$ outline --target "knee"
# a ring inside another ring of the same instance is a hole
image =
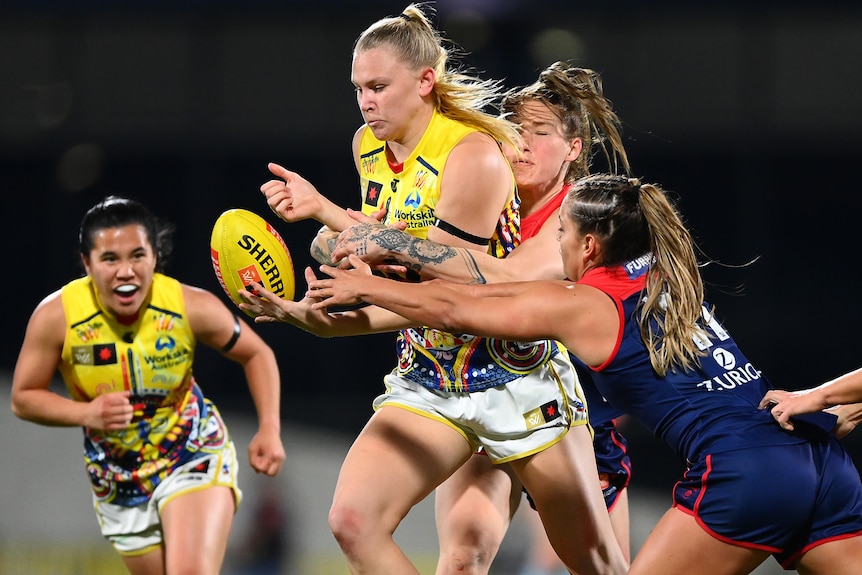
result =
[[[438,575],[483,575],[487,574],[499,548],[500,541],[489,533],[478,530],[470,530],[457,540],[441,548],[440,559],[440,564],[437,571]]]
[[[330,510],[328,519],[330,530],[344,553],[350,557],[360,554],[362,545],[370,543],[374,538],[369,536],[374,528],[372,518],[354,507],[347,505],[333,504]]]

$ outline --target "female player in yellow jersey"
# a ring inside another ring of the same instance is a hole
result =
[[[362,223],[353,226],[341,234],[332,258],[338,260],[359,252],[366,263],[403,265],[425,279],[438,278],[461,283],[481,283],[535,279],[564,279],[557,237],[560,203],[577,178],[588,175],[593,157],[601,151],[611,169],[628,171],[628,161],[619,130],[619,120],[603,91],[601,77],[596,72],[557,61],[542,71],[535,83],[506,93],[500,111],[520,127],[521,151],[506,148],[517,183],[520,202],[521,244],[502,260],[479,252],[461,253],[448,246],[410,236],[382,224]],[[486,575],[521,499],[522,485],[508,465],[493,465],[487,456],[476,455],[437,488],[435,501],[440,553],[437,575]],[[630,466],[624,440],[613,424],[616,414],[593,388],[591,381],[580,372],[580,381],[588,400],[588,411],[605,500],[617,538],[627,558],[629,554],[628,482]],[[536,527],[529,574],[568,572],[548,544],[542,524],[531,520],[530,525]]]
[[[598,484],[583,399],[568,356],[552,341],[517,343],[423,329],[393,313],[371,307],[332,316],[319,312],[310,315],[308,302],[283,302],[283,309],[248,294],[255,307],[267,305],[273,316],[321,335],[350,335],[399,329],[397,366],[385,378],[386,390],[374,401],[376,411],[351,448],[343,464],[330,513],[330,525],[353,572],[404,575],[418,572],[392,538],[399,523],[414,505],[428,495],[481,446],[495,463],[509,462],[533,496],[556,550],[572,570],[581,573],[624,573],[627,564],[614,538]],[[513,173],[498,143],[517,144],[516,125],[482,111],[499,96],[495,86],[455,72],[447,65],[447,51],[423,12],[411,4],[398,16],[379,20],[360,35],[353,53],[352,78],[365,123],[354,137],[354,157],[362,188],[363,213],[368,215],[385,208],[385,224],[403,224],[411,236],[503,256],[519,243]],[[286,222],[311,217],[337,232],[356,222],[349,213],[329,201],[298,175],[274,165],[270,168],[278,178],[261,186],[270,207]]]
[[[80,227],[80,251],[86,274],[45,298],[31,316],[13,375],[12,410],[18,417],[44,426],[83,426],[85,463],[93,491],[94,506],[103,535],[110,541],[133,575],[186,574],[217,575],[223,562],[232,520],[240,499],[234,446],[218,410],[203,394],[192,374],[195,345],[200,341],[242,365],[258,413],[259,427],[247,450],[254,471],[271,476],[277,475],[286,456],[280,436],[280,377],[273,350],[212,293],[183,284],[157,271],[170,251],[169,230],[139,202],[111,196],[86,212]],[[59,369],[70,398],[49,390],[51,380]]]

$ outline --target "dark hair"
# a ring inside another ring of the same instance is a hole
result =
[[[649,351],[653,368],[662,376],[675,367],[692,368],[705,353],[697,344],[711,336],[704,330],[704,289],[692,237],[675,205],[657,184],[642,183],[639,179],[607,174],[598,174],[579,179],[566,197],[565,215],[578,224],[579,234],[594,233],[602,247],[602,265],[611,267],[643,256],[649,266],[643,298],[639,306],[641,335]]]
[[[79,232],[79,242],[80,252],[82,256],[88,257],[93,248],[94,237],[97,232],[110,228],[116,228],[132,225],[139,225],[143,227],[157,257],[156,270],[162,271],[173,248],[171,238],[174,229],[173,225],[159,219],[143,204],[134,200],[113,195],[108,196],[88,210],[82,219]]]

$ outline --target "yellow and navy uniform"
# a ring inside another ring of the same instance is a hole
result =
[[[174,468],[195,458],[196,454],[217,451],[228,442],[227,430],[215,406],[204,397],[193,378],[192,369],[196,339],[189,324],[180,281],[157,273],[154,277],[149,297],[133,324],[125,325],[101,306],[96,288],[88,276],[75,280],[62,287],[61,297],[66,319],[66,334],[59,368],[70,396],[77,401],[89,401],[104,393],[129,391],[134,410],[133,418],[124,430],[108,431],[85,428],[85,462],[97,500],[131,507],[147,501],[156,487]]]
[[[369,215],[383,208],[388,209],[383,223],[406,222],[408,234],[424,239],[436,221],[435,207],[440,198],[443,173],[448,157],[455,145],[467,135],[478,130],[435,112],[419,144],[401,165],[393,167],[387,160],[385,142],[378,140],[367,127],[360,138],[359,163],[363,213]],[[428,328],[402,330],[397,341],[399,363],[395,370],[396,374],[429,388],[450,391],[475,391],[504,384],[528,373],[558,353],[557,343],[549,341],[519,343],[482,338],[466,334],[452,334]],[[489,253],[499,258],[505,257],[520,243],[519,204],[513,176],[509,202],[501,213],[494,235],[489,242]]]

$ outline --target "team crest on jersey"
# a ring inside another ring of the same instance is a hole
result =
[[[376,169],[380,156],[376,152],[372,152],[372,155],[367,155],[361,158],[361,166],[362,174],[366,176],[374,172]]]
[[[79,365],[91,365],[95,366],[117,364],[117,359],[116,348],[113,342],[108,344],[100,344],[81,346],[72,346],[72,359],[74,364]]]
[[[104,325],[100,322],[87,323],[82,327],[76,328],[76,333],[82,342],[86,342],[98,338],[99,336],[100,328]]]
[[[154,326],[156,330],[160,332],[165,331],[172,331],[174,327],[174,324],[177,318],[177,316],[173,314],[166,313],[157,315],[154,319]]]
[[[366,190],[364,200],[365,205],[376,207],[378,206],[383,186],[381,183],[369,180]]]

